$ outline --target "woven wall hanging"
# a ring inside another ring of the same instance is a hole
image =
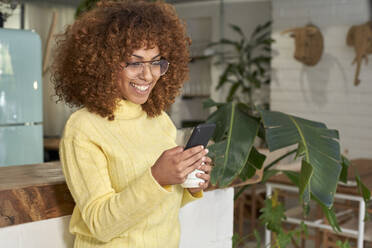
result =
[[[309,66],[313,66],[317,64],[322,56],[323,50],[323,36],[320,30],[315,26],[311,24],[306,26],[294,28],[283,31],[281,34],[291,33],[291,37],[295,38],[295,52],[294,56],[296,60]]]
[[[358,86],[360,82],[359,77],[362,61],[364,57],[366,64],[368,63],[367,55],[372,53],[372,20],[364,24],[352,26],[347,33],[347,37],[346,42],[348,46],[353,46],[355,50],[356,56],[351,64],[357,64],[357,66],[354,81],[354,85]]]

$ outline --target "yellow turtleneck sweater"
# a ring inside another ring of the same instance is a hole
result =
[[[151,167],[165,150],[175,147],[176,129],[172,122],[165,112],[154,118],[149,118],[139,105],[122,100],[115,112],[115,120],[111,121],[89,112],[84,108],[73,113],[66,124],[60,146],[60,156],[67,184],[76,203],[70,223],[70,232],[76,235],[74,247],[82,248],[105,247],[136,248],[177,248],[179,243],[180,231],[178,216],[180,207],[193,200],[202,196],[202,192],[193,196],[179,185],[161,187],[152,176]]]

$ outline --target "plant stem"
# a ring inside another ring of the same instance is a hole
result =
[[[246,185],[242,186],[239,190],[234,196],[234,201],[238,199],[242,192],[243,193],[248,187],[252,186],[248,184],[249,185]]]
[[[264,171],[267,171],[269,169],[278,162],[288,156],[296,152],[297,150],[297,148],[283,155],[277,159],[275,160],[267,166],[265,167]],[[239,190],[234,196],[234,201],[238,199],[241,194],[249,187],[252,185],[243,185]]]
[[[296,152],[298,150],[297,148],[283,155],[277,159],[275,160],[264,168],[264,171],[267,171],[268,170],[274,165],[281,160],[290,155]]]
[[[247,235],[240,238],[240,241],[239,239],[238,244],[242,243],[243,241],[254,235],[254,233],[251,233]]]

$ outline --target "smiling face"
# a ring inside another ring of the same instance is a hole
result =
[[[119,73],[119,87],[122,97],[123,98],[137,104],[142,104],[146,102],[148,98],[150,93],[154,87],[160,77],[152,74],[149,64],[145,64],[142,73],[140,73],[133,79],[126,69],[121,70]],[[154,48],[148,49],[142,48],[134,51],[130,58],[129,57],[128,63],[133,63],[138,62],[160,60],[159,48],[156,45]],[[122,66],[125,67],[127,63],[122,63]]]

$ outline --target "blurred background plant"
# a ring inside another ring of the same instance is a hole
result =
[[[0,27],[3,27],[4,24],[8,18],[12,15],[14,11],[17,7],[19,3],[17,0],[0,0]]]
[[[271,21],[270,21],[256,27],[249,37],[246,35],[239,26],[230,23],[230,27],[240,38],[236,40],[223,38],[219,41],[210,44],[208,48],[217,47],[216,51],[212,53],[217,59],[216,65],[225,66],[217,84],[216,90],[229,86],[228,93],[226,97],[227,102],[235,101],[245,103],[252,109],[254,104],[260,106],[265,109],[269,109],[269,101],[268,97],[264,98],[260,91],[263,87],[267,87],[270,83],[271,44],[275,41],[271,37]]]
[[[295,244],[295,247],[300,247],[301,237],[307,237],[308,233],[307,227],[303,222],[296,228],[287,231],[283,227],[283,222],[286,218],[285,209],[282,203],[278,202],[277,198],[275,197],[266,199],[264,207],[260,209],[261,214],[259,218],[260,222],[265,226],[272,232],[273,240],[270,245],[270,247],[276,247],[283,248],[287,247],[291,244]],[[233,243],[233,248],[244,247],[244,243],[248,240],[254,238],[256,248],[266,247],[266,245],[262,242],[260,233],[256,228],[251,233],[242,237],[237,233],[235,233],[232,239]]]
[[[88,11],[94,7],[99,0],[84,0],[82,1],[81,1],[76,10],[75,14],[75,18],[76,18],[82,14],[84,12]]]
[[[76,18],[83,13],[83,12],[88,11],[93,8],[96,4],[96,3],[100,1],[101,0],[85,0],[81,1],[76,10],[75,14],[75,18]],[[154,2],[157,0],[146,0],[150,2]]]

